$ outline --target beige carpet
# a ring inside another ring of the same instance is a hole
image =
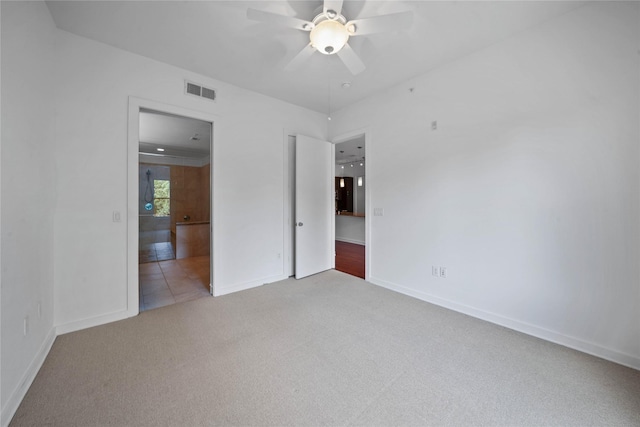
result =
[[[218,298],[205,298],[142,313],[138,317],[58,337],[44,365],[12,421],[11,426],[173,425],[178,426],[217,425],[536,425],[587,426],[640,425],[640,372],[388,291],[342,273],[331,271],[298,281],[289,280]]]

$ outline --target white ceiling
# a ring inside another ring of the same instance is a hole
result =
[[[441,65],[478,50],[582,5],[581,1],[345,1],[343,11],[347,19],[363,18],[406,10],[415,12],[411,28],[397,32],[350,38],[349,43],[367,66],[366,70],[357,76],[352,76],[336,55],[315,54],[296,71],[284,71],[282,67],[308,43],[308,33],[248,20],[245,13],[248,7],[310,20],[322,1],[235,1],[47,1],[48,7],[58,28],[229,83],[324,113],[338,110],[383,89],[396,85]],[[341,84],[346,81],[352,82],[351,89],[342,89]]]
[[[139,152],[153,155],[197,159],[206,159],[210,154],[211,130],[211,123],[199,120],[146,110],[142,110],[139,116]],[[159,152],[158,147],[165,151]]]
[[[338,165],[352,163],[356,164],[357,163],[366,156],[365,136],[363,135],[335,145],[335,150],[336,164]]]

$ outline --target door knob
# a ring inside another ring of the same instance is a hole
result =
[[[304,223],[300,222],[299,221],[298,226],[302,227],[300,226],[303,226],[303,224]]]

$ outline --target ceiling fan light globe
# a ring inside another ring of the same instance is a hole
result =
[[[310,34],[311,45],[320,52],[327,55],[336,53],[342,49],[347,42],[349,37],[347,30],[342,23],[332,20],[327,20],[319,23],[313,28]]]

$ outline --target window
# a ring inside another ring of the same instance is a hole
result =
[[[170,216],[170,180],[154,180],[154,201],[155,211],[154,216],[159,217]]]

